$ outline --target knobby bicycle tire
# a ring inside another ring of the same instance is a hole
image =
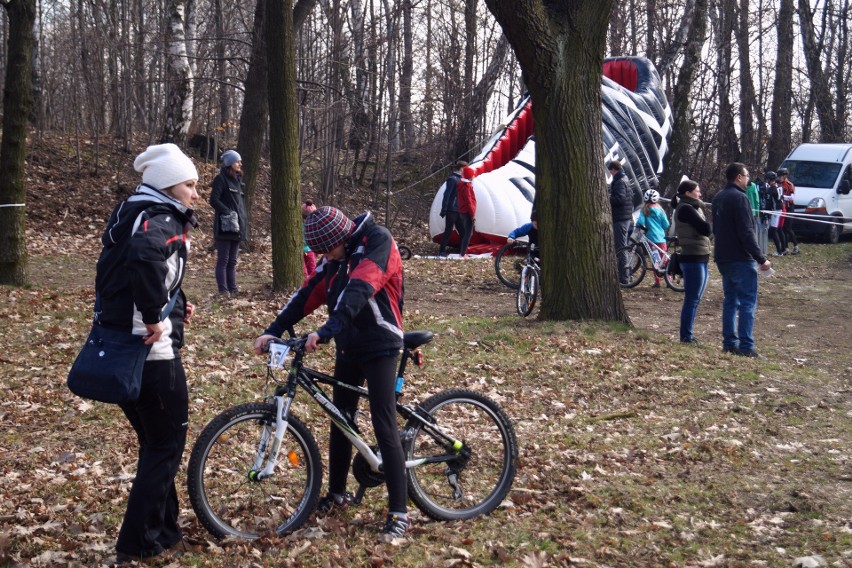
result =
[[[683,292],[685,289],[685,287],[682,274],[672,274],[669,270],[671,263],[667,263],[665,270],[664,277],[667,286],[671,289],[678,292]]]
[[[494,261],[495,271],[497,276],[501,283],[512,289],[517,289],[520,282],[520,265],[528,251],[529,245],[515,242],[510,244],[508,243],[499,249]]]
[[[517,312],[520,316],[525,317],[529,316],[535,306],[537,298],[539,285],[539,280],[537,271],[530,266],[522,270],[520,283],[516,295],[516,306]]]
[[[463,448],[447,448],[419,420],[412,418],[406,424],[403,438],[407,460],[454,454],[463,458],[458,460],[428,462],[407,469],[409,496],[417,507],[429,517],[438,520],[462,520],[489,513],[498,507],[512,486],[517,467],[518,449],[515,433],[510,420],[496,402],[480,393],[464,389],[454,389],[437,393],[420,404],[420,408],[429,413],[434,422],[435,427],[463,443]],[[449,480],[452,474],[457,474],[458,495]]]
[[[632,288],[638,285],[644,279],[647,269],[643,247],[638,243],[634,242],[619,249],[616,254],[617,258],[622,254],[627,254],[628,279],[626,283],[620,282],[621,288]],[[619,274],[619,282],[622,276]]]
[[[263,462],[270,449],[275,428],[276,406],[268,403],[249,403],[226,410],[213,419],[203,430],[195,443],[189,460],[187,485],[191,504],[199,520],[211,534],[219,538],[231,536],[253,539],[265,534],[291,532],[304,523],[315,508],[319,495],[322,476],[322,465],[317,443],[305,425],[292,415],[288,417],[288,426],[282,443],[277,465],[272,476],[260,481],[252,481],[250,477],[264,431],[269,434]]]

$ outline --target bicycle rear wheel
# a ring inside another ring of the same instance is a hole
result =
[[[489,513],[498,506],[511,488],[517,468],[518,448],[514,430],[509,419],[496,402],[477,392],[464,389],[453,389],[436,394],[420,404],[420,409],[428,413],[432,423],[424,425],[420,420],[411,419],[407,422],[404,433],[406,460],[425,460],[419,465],[410,467],[407,471],[410,497],[419,509],[432,518],[438,520],[459,520]],[[434,433],[433,428],[460,442],[455,445]]]
[[[520,284],[516,294],[516,308],[519,315],[525,317],[531,313],[536,303],[539,285],[538,275],[535,269],[531,267],[524,267],[522,270]]]
[[[271,477],[258,481],[250,478],[259,458],[265,464],[272,446],[275,427],[276,405],[264,403],[249,403],[226,410],[211,421],[203,430],[193,448],[188,467],[188,490],[192,506],[199,520],[209,532],[219,538],[234,536],[251,539],[273,532],[280,534],[293,531],[306,521],[316,505],[320,491],[322,467],[317,443],[304,424],[291,415],[282,443],[277,465]]]
[[[667,286],[673,290],[679,292],[683,292],[685,288],[682,274],[674,274],[669,271],[670,263],[667,263],[665,270],[664,277]]]
[[[645,256],[641,247],[638,243],[633,243],[622,248],[617,251],[617,257],[622,254],[627,254],[628,279],[626,283],[620,283],[622,288],[632,288],[638,285],[642,281],[645,276],[647,269],[645,262]]]
[[[508,243],[501,247],[494,259],[495,272],[500,282],[512,289],[517,289],[520,282],[521,265],[529,247],[526,243],[521,243],[515,242],[510,244]]]

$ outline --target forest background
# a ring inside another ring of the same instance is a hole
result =
[[[298,0],[293,8],[298,114],[298,143],[303,195],[331,205],[359,193],[390,227],[413,222],[420,233],[430,200],[454,161],[472,157],[525,90],[517,62],[505,36],[484,4],[476,0]],[[102,146],[121,147],[130,155],[150,143],[172,140],[213,160],[222,149],[236,147],[244,154],[251,197],[268,154],[265,32],[267,1],[234,3],[217,0],[37,0],[32,49],[33,110],[28,120],[36,137],[59,133],[75,159],[81,179],[115,166],[104,162]],[[777,167],[792,147],[804,141],[842,141],[849,136],[849,0],[632,0],[613,3],[605,55],[643,55],[657,65],[674,112],[674,123],[662,186],[669,194],[683,173],[711,189],[720,182],[720,165],[737,159],[758,172]],[[0,81],[7,73],[10,5],[0,15]]]

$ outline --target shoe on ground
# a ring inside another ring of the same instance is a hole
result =
[[[163,553],[152,556],[147,556],[133,555],[121,552],[116,552],[116,558],[115,565],[117,566],[135,563],[143,565],[152,565],[160,563],[163,559]]]
[[[219,291],[218,294],[221,298],[225,299],[230,298],[231,294],[229,291],[225,290],[223,291]]]
[[[780,257],[784,256],[785,253],[781,252],[776,252],[772,254],[774,255],[772,256],[776,257]]]
[[[659,282],[656,282],[650,287],[655,288],[660,288],[661,286]]]
[[[411,526],[411,521],[407,518],[402,518],[397,515],[388,515],[384,526],[379,536],[380,541],[389,543],[396,539],[402,539]]]
[[[740,351],[738,348],[730,347],[723,347],[723,351],[724,353],[728,353],[736,355],[740,355]]]
[[[795,255],[796,255],[800,254],[800,250],[799,246],[795,246],[793,250],[792,250],[790,254]]]
[[[751,349],[749,350],[738,350],[738,355],[749,358],[754,358],[758,359],[762,358],[762,356],[758,354],[755,350]]]
[[[341,510],[345,509],[354,503],[354,496],[348,492],[342,495],[329,493],[319,501],[316,508],[316,512],[323,515],[328,514],[335,510]]]
[[[693,337],[694,338],[686,339],[680,339],[681,343],[697,345],[699,343],[698,340]]]

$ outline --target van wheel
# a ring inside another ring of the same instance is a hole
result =
[[[843,229],[842,225],[838,224],[830,225],[828,230],[825,234],[825,238],[826,242],[832,244],[836,244],[839,242]],[[835,217],[831,220],[836,223],[840,222],[840,218]]]

